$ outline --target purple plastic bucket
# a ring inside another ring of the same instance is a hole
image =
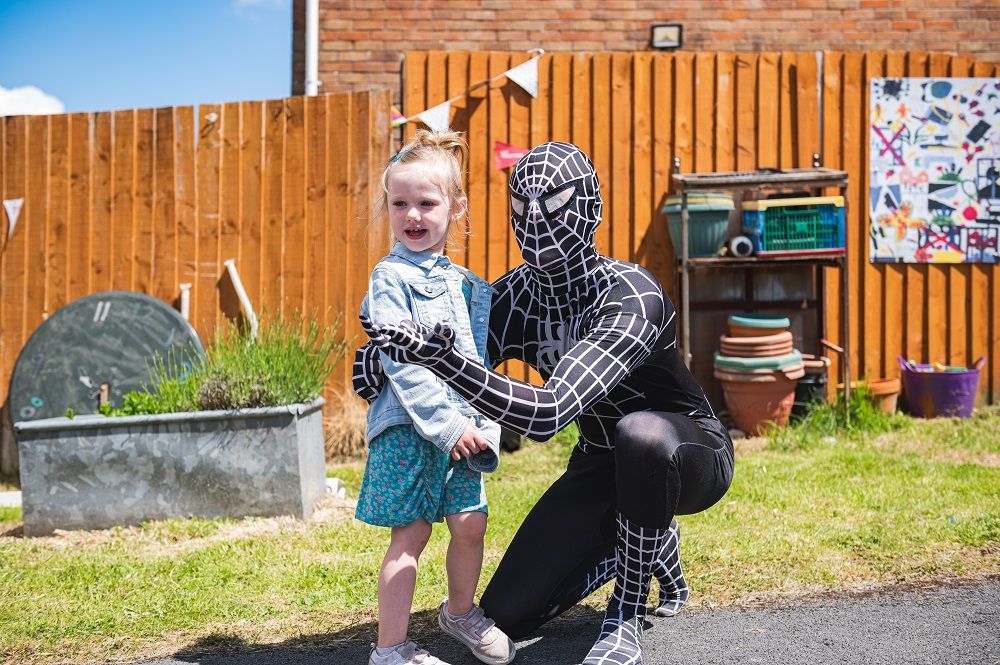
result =
[[[985,361],[984,357],[979,358],[970,370],[958,372],[924,371],[915,371],[908,366],[904,358],[899,357],[904,387],[910,414],[914,416],[928,418],[942,416],[970,417],[972,412],[976,397],[980,371]],[[930,365],[918,365],[917,367],[931,369]]]

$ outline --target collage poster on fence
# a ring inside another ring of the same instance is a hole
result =
[[[1000,263],[1000,111],[1000,78],[873,78],[870,82],[869,166],[870,261],[875,262],[932,263]]]

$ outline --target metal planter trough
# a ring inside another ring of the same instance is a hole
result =
[[[93,415],[19,422],[14,425],[19,450],[24,532],[26,536],[47,535],[58,529],[96,529],[175,517],[230,517],[291,515],[306,520],[325,492],[325,465],[321,407],[321,397],[311,403],[236,411],[185,412],[150,416],[109,417]]]

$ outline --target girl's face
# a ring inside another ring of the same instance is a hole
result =
[[[387,194],[390,225],[394,237],[413,252],[428,251],[438,253],[443,251],[451,222],[464,212],[466,202],[464,198],[453,202],[436,181],[428,177],[424,170],[405,164],[391,168],[387,180]]]

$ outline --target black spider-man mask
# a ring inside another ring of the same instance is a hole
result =
[[[564,272],[567,266],[594,252],[594,236],[601,217],[603,204],[599,190],[599,184],[593,164],[589,157],[576,146],[568,143],[550,142],[535,147],[516,164],[510,177],[509,186],[512,210],[512,226],[525,263],[532,268],[545,272]]]

